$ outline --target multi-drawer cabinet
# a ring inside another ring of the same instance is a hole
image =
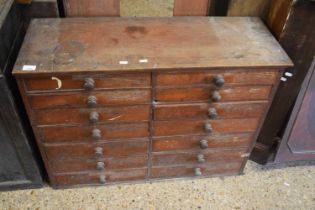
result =
[[[51,183],[54,187],[93,184],[106,184],[135,181],[185,177],[204,177],[237,174],[242,172],[265,114],[279,82],[283,70],[292,63],[259,20],[255,18],[228,18],[191,17],[187,18],[141,18],[135,19],[117,18],[73,19],[51,19],[33,20],[15,66],[14,72],[48,172]]]

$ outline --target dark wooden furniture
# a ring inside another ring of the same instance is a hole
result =
[[[135,19],[105,18],[90,19],[84,18],[33,20],[15,66],[14,72],[50,178],[51,184],[55,187],[92,184],[107,184],[124,182],[186,177],[207,177],[217,175],[229,175],[242,173],[258,131],[280,79],[283,69],[293,64],[258,18],[228,18],[186,17],[184,18],[139,18]]]
[[[315,58],[302,85],[302,88],[297,99],[289,121],[282,140],[277,152],[274,163],[278,163],[290,161],[305,160],[315,160],[315,97]]]
[[[27,130],[31,131],[30,125],[28,127],[26,114],[21,110],[24,109],[21,101],[18,101],[18,91],[12,78],[11,71],[20,46],[25,33],[25,20],[23,16],[23,9],[13,1],[0,1],[0,105],[0,186],[0,190],[7,190],[39,187],[42,185],[42,181],[38,165],[36,160],[36,155],[31,141],[36,142],[29,131],[28,133]]]

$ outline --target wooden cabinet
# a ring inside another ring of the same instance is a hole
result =
[[[283,69],[293,64],[260,21],[256,18],[229,18],[185,17],[183,18],[155,18],[121,19],[117,18],[79,19],[52,19],[34,20],[29,30],[14,71],[22,95],[47,168],[51,183],[55,187],[65,187],[75,185],[100,184],[182,177],[204,177],[237,174],[242,172],[263,119],[278,83]]]

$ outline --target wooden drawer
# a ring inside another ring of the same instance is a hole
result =
[[[196,176],[195,173],[196,168],[199,168],[201,172],[201,176],[208,177],[206,176],[223,175],[229,175],[241,173],[240,172],[242,164],[241,160],[240,162],[235,161],[233,162],[228,162],[220,163],[220,162],[215,164],[213,163],[210,165],[201,166],[197,165],[186,166],[164,167],[152,167],[151,172],[151,178],[156,178],[189,177],[200,177],[200,176]]]
[[[179,104],[156,105],[154,109],[154,120],[168,120],[189,118],[192,119],[209,119],[213,118],[219,119],[242,118],[246,117],[247,118],[257,118],[261,117],[265,110],[267,106],[268,101],[260,101],[256,102],[238,102],[216,103],[211,104],[205,103]],[[214,116],[216,112],[216,118]]]
[[[34,113],[35,121],[37,125],[44,125],[67,124],[89,124],[94,119],[98,123],[105,123],[126,122],[130,122],[149,121],[150,117],[150,105],[138,105],[136,106],[110,107],[91,109],[76,108],[70,109],[59,109],[37,110]]]
[[[110,90],[87,92],[69,92],[65,93],[47,94],[49,93],[43,95],[39,94],[35,94],[29,95],[29,100],[30,106],[34,109],[57,108],[80,107],[88,107],[88,100],[89,96],[95,96],[97,99],[97,103],[96,107],[100,107],[110,105],[125,105],[146,104],[150,104],[151,98],[151,90],[147,89],[143,90]]]
[[[83,158],[71,159],[65,159],[60,161],[54,160],[49,163],[50,167],[53,169],[54,173],[65,173],[85,171],[93,171],[100,170],[98,164],[104,164],[104,166],[105,170],[122,169],[139,168],[143,168],[147,167],[148,163],[148,160],[147,156],[130,156],[126,158],[122,158],[114,157],[116,158],[89,159],[87,160]]]
[[[87,185],[94,184],[104,184],[114,182],[122,182],[127,181],[142,180],[146,179],[147,173],[147,169],[127,169],[125,170],[108,170],[101,173],[81,173],[65,175],[58,175],[54,176],[54,178],[56,186],[82,185],[87,184]],[[106,181],[105,183],[101,183],[100,181],[100,177],[101,175],[105,176]]]
[[[212,85],[214,82],[215,76],[219,75],[223,75],[226,85],[272,85],[276,80],[278,75],[278,71],[263,70],[251,71],[241,70],[221,71],[223,70],[218,71],[214,70],[215,71],[193,72],[185,72],[187,73],[182,72],[178,73],[174,72],[166,73],[157,73],[156,80],[156,86],[169,86],[192,85],[201,84],[208,85]]]
[[[243,159],[242,155],[243,156],[245,152],[245,149],[238,151],[222,150],[224,151],[205,151],[193,152],[187,153],[189,152],[183,152],[172,154],[164,154],[166,153],[154,154],[152,156],[152,164],[154,168],[154,166],[175,165],[199,165],[210,164],[221,161],[223,163]],[[198,158],[202,158],[205,162],[203,163],[199,162]]]
[[[182,88],[156,88],[155,101],[158,102],[170,102],[193,101],[208,101],[206,102],[212,101],[214,102],[213,98],[213,94],[214,90],[208,87],[191,87],[187,88],[186,87]],[[231,101],[266,100],[268,99],[271,92],[272,86],[236,86],[234,87],[224,87],[218,91],[221,97],[220,101],[225,102]]]
[[[135,140],[133,141],[123,141],[111,142],[92,144],[52,144],[44,146],[46,155],[49,160],[60,160],[76,158],[99,158],[118,157],[122,157],[134,155],[138,155],[142,156],[147,155],[148,151],[148,140]],[[100,151],[97,149],[101,148]]]
[[[113,89],[136,88],[150,88],[151,82],[151,76],[149,72],[144,74],[121,74],[103,75],[89,75],[67,76],[45,76],[28,78],[24,79],[24,84],[26,91],[51,92],[61,91],[76,90],[85,90],[87,84],[89,79],[92,79],[94,88],[92,89]]]
[[[199,150],[203,148],[205,149],[209,148],[210,149],[217,149],[238,148],[243,147],[247,149],[250,143],[253,139],[253,133],[244,133],[242,134],[221,135],[217,136],[186,136],[188,135],[183,136],[161,137],[157,137],[153,138],[152,147],[153,152],[171,151],[190,150]],[[204,148],[201,144],[201,140],[205,140],[208,146]]]
[[[138,138],[147,137],[149,134],[149,123],[145,122],[141,123],[137,123],[117,124],[113,124],[99,125],[94,127],[90,126],[58,127],[59,126],[53,127],[39,127],[43,143],[44,142],[50,143],[55,142],[93,142],[93,130],[97,128],[100,132],[100,136],[99,140],[110,140],[121,139]]]
[[[169,136],[173,135],[194,134],[207,134],[211,135],[216,134],[231,133],[250,132],[254,132],[258,126],[259,120],[258,118],[250,118],[248,119],[234,119],[222,120],[200,121],[155,121],[154,123],[153,136]],[[210,132],[205,130],[207,125],[211,125],[212,131]]]

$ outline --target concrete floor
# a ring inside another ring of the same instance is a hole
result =
[[[246,166],[245,175],[220,178],[212,178],[183,181],[175,180],[143,184],[119,185],[104,187],[90,187],[62,190],[54,190],[49,187],[33,190],[24,190],[0,193],[0,209],[3,210],[65,210],[117,210],[121,209],[140,210],[173,210],[212,209],[216,210],[226,209],[273,210],[277,209],[286,210],[294,209],[315,210],[315,165],[275,168],[270,168],[266,169],[250,161]]]

